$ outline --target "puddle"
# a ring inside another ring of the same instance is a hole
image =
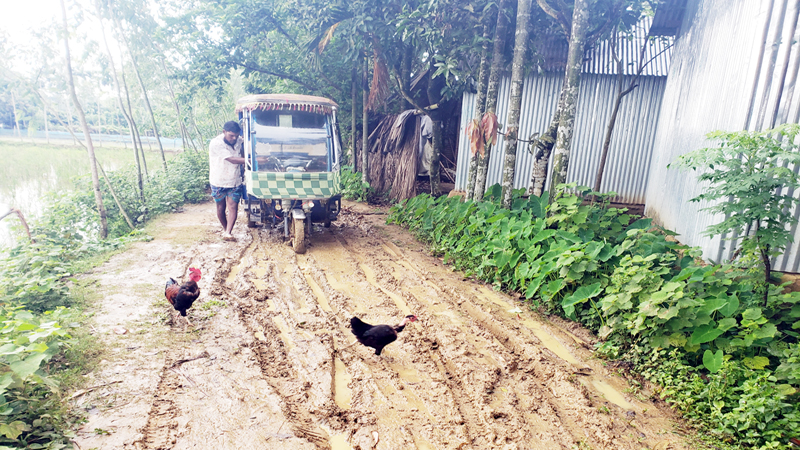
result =
[[[348,385],[353,377],[347,372],[347,369],[343,361],[336,357],[335,362],[335,376],[334,395],[336,404],[342,409],[349,410],[351,406],[352,392]]]
[[[408,368],[398,364],[389,363],[390,368],[395,371],[401,379],[409,383],[419,383],[422,381],[418,374],[416,370],[412,368]]]
[[[226,284],[231,284],[238,274],[240,272],[242,264],[243,264],[243,260],[239,262],[239,263],[232,267],[225,281]]]
[[[531,319],[526,319],[522,321],[523,325],[532,330],[535,336],[540,339],[543,345],[548,349],[554,353],[560,358],[576,367],[584,367],[584,365],[570,353],[568,349],[560,342],[546,331],[541,323]]]
[[[364,273],[369,283],[378,288],[393,300],[396,305],[404,315],[408,315],[412,314],[407,304],[402,297],[382,287],[378,282],[374,271],[370,268],[363,264],[359,263],[359,266]]]
[[[289,334],[289,329],[283,318],[279,316],[273,316],[272,319],[276,326],[279,328],[281,337],[285,344],[287,348],[287,353],[288,353],[295,348],[295,344]]]
[[[311,275],[304,273],[304,278],[314,294],[321,309],[327,312],[333,312],[330,306],[326,296],[321,288],[316,282]]]
[[[484,286],[479,287],[480,294],[479,292],[478,297],[482,298],[491,302],[503,308],[506,308],[506,311],[515,307],[513,305],[498,297],[498,295],[493,291],[489,289]]]
[[[261,279],[257,278],[253,278],[250,280],[257,289],[261,290],[265,290],[266,288],[266,283]]]
[[[622,394],[609,384],[601,380],[592,379],[590,382],[596,390],[600,392],[605,398],[607,400],[621,407],[626,410],[630,410],[634,409],[634,406],[626,400]]]
[[[337,435],[331,435],[329,443],[332,450],[352,450],[352,448],[349,443],[348,443],[344,434],[339,434]]]
[[[261,290],[265,290],[267,286],[264,280],[267,272],[267,266],[265,261],[260,261],[256,266],[251,269],[254,274],[257,277],[250,280],[257,288]]]
[[[391,256],[396,258],[400,258],[402,256],[386,244],[384,243],[380,245],[382,246],[382,248]]]
[[[418,436],[414,435],[412,435],[417,450],[434,450],[437,448],[425,440]]]
[[[345,434],[333,434],[331,429],[324,425],[320,425],[320,428],[326,432],[329,436],[329,445],[331,450],[353,450],[351,446],[348,442]]]
[[[530,318],[526,318],[521,321],[523,325],[533,331],[534,335],[540,340],[545,347],[554,353],[560,358],[576,367],[585,367],[576,357],[572,355],[568,348],[559,341],[546,330],[541,322]],[[511,309],[515,308],[515,306],[504,300],[494,292],[484,286],[480,286],[478,297],[502,307],[506,312]]]

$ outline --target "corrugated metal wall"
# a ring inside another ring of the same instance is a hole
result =
[[[612,139],[602,187],[602,191],[616,191],[619,195],[617,201],[628,203],[644,203],[651,155],[666,77],[640,77],[639,87],[623,99]],[[586,74],[582,76],[568,176],[568,182],[575,181],[582,185],[593,186],[605,132],[614,102],[616,77],[611,75]],[[545,73],[527,77],[524,85],[519,138],[526,139],[536,132],[541,133],[546,130],[556,109],[564,73]],[[462,101],[461,131],[459,137],[456,189],[466,189],[469,152],[469,143],[464,134],[467,123],[475,114],[475,94],[465,94]],[[529,186],[533,160],[526,143],[521,143],[517,155],[517,165],[514,188],[525,188]],[[487,177],[487,187],[502,180],[504,141],[501,135],[498,144],[493,150]],[[506,77],[501,83],[498,98],[497,114],[501,124],[506,124],[510,99],[510,80]],[[632,77],[625,77],[626,86]]]
[[[734,250],[732,242],[702,236],[708,225],[720,223],[721,219],[699,210],[707,205],[688,202],[703,191],[694,174],[665,168],[680,155],[695,149],[711,146],[704,136],[712,130],[759,130],[800,119],[800,89],[795,89],[800,63],[800,48],[797,24],[800,0],[701,0],[689,2],[675,46],[659,120],[646,198],[646,213],[668,228],[680,233],[678,239],[687,244],[701,247],[706,258],[716,261],[729,259]],[[790,225],[795,233],[795,242],[784,255],[775,261],[775,270],[797,272],[800,267],[800,236],[796,222]]]

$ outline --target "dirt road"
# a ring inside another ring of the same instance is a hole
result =
[[[295,255],[276,231],[248,229],[240,222],[235,231],[236,243],[221,242],[212,205],[203,203],[162,219],[152,228],[156,238],[116,256],[89,276],[90,294],[98,298],[94,328],[108,349],[107,357],[72,401],[89,415],[76,440],[81,449],[573,449],[688,449],[663,406],[653,404],[590,354],[591,335],[572,324],[540,318],[509,297],[451,271],[402,229],[384,224],[385,216],[361,204],[347,204],[345,214],[330,229],[316,228],[306,255]],[[354,340],[348,325],[353,314],[370,323],[396,323],[411,312],[419,316],[380,357],[359,344],[344,348]],[[171,310],[162,295],[166,277],[182,278],[190,266],[202,269],[201,297],[188,314],[195,327],[170,318]]]

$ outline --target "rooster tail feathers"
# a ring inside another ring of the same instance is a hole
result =
[[[350,321],[351,328],[354,335],[359,338],[367,331],[373,326],[362,321],[356,317],[352,317]]]
[[[176,285],[178,284],[177,281],[172,278],[168,278],[170,279],[166,282],[166,284],[165,288],[170,288],[168,287]]]

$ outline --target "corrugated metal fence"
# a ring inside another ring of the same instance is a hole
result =
[[[662,76],[642,76],[635,90],[623,99],[613,135],[601,190],[618,192],[617,201],[628,203],[644,203],[652,149],[666,78]],[[581,88],[578,102],[568,178],[568,182],[576,181],[580,185],[593,186],[599,161],[603,141],[616,94],[616,76],[584,73],[581,80]],[[541,133],[546,130],[556,109],[564,73],[545,73],[527,77],[524,84],[519,138],[527,139],[534,133]],[[456,189],[466,189],[469,154],[469,143],[464,133],[468,121],[474,117],[476,95],[467,93],[463,96],[461,127],[459,138]],[[516,173],[514,183],[514,188],[528,188],[534,160],[528,149],[529,145],[523,142],[518,148]],[[498,144],[492,151],[487,179],[487,187],[502,180],[504,141],[501,135]],[[506,124],[510,99],[510,80],[506,76],[501,83],[498,96],[497,114],[501,124]],[[626,87],[632,77],[626,76],[623,83]]]
[[[679,240],[689,245],[701,247],[706,258],[716,261],[729,260],[735,248],[735,242],[709,238],[701,235],[708,226],[719,222],[723,219],[699,210],[707,205],[688,202],[704,190],[695,173],[665,168],[680,155],[698,148],[713,146],[704,136],[711,131],[763,130],[778,124],[800,121],[800,89],[795,89],[800,67],[800,34],[797,26],[800,0],[701,0],[689,3],[673,55],[672,66],[665,90],[649,178],[650,182],[646,197],[646,213],[668,228],[680,232]],[[800,212],[798,208],[793,223],[789,224],[795,235],[794,242],[783,256],[776,259],[774,269],[796,273],[800,268],[800,231],[796,225]]]

